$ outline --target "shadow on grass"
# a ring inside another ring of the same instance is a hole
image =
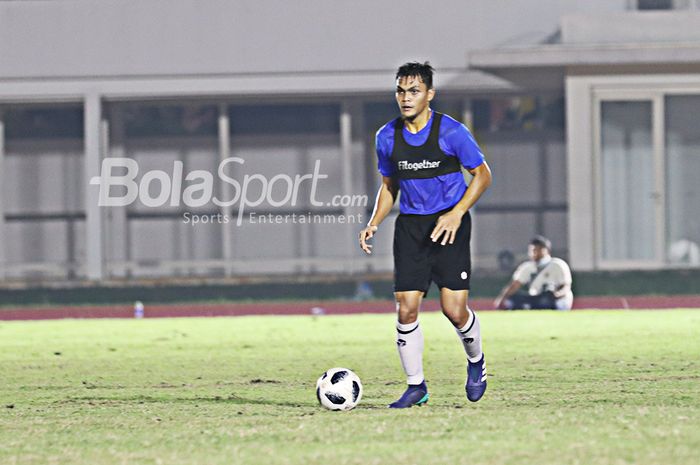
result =
[[[119,398],[94,396],[74,397],[53,402],[56,404],[75,404],[91,406],[111,406],[135,404],[159,404],[172,403],[191,404],[196,407],[202,404],[241,406],[251,405],[297,408],[326,410],[320,407],[316,399],[305,402],[296,402],[271,399],[258,399],[243,397],[233,394],[228,396],[190,397],[170,397],[138,396]],[[358,411],[379,410],[386,410],[389,405],[385,403],[362,401],[354,410]],[[465,407],[461,405],[436,405],[421,407],[428,409],[457,409]]]
[[[138,396],[118,398],[119,397],[105,397],[93,396],[73,397],[55,402],[56,404],[73,403],[77,404],[98,405],[133,404],[161,403],[216,404],[245,405],[259,405],[289,407],[314,407],[318,405],[315,401],[311,402],[300,402],[282,401],[274,399],[252,399],[233,394],[225,397],[221,396],[201,397],[170,397]]]
[[[198,397],[190,399],[196,402],[201,402],[222,403],[236,405],[261,405],[272,406],[295,407],[308,407],[316,405],[315,403],[306,403],[282,401],[271,399],[251,399],[233,394],[226,397],[217,396],[211,397]]]

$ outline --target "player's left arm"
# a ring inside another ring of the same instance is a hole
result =
[[[461,223],[462,218],[466,213],[477,201],[491,184],[492,180],[491,170],[485,160],[480,165],[468,171],[473,177],[468,187],[460,201],[448,212],[439,217],[435,227],[431,234],[431,238],[435,243],[442,235],[442,240],[441,245],[452,244],[456,236],[456,233]]]
[[[462,165],[473,177],[461,200],[448,212],[439,217],[435,227],[431,234],[431,239],[436,242],[442,239],[441,244],[445,245],[454,243],[457,231],[461,224],[462,218],[490,185],[492,180],[491,171],[474,137],[466,126],[455,121],[442,140],[448,153],[457,157]]]
[[[553,294],[556,299],[562,298],[566,296],[571,290],[572,286],[572,278],[570,269],[566,263],[562,261],[560,266],[562,275],[562,284],[560,284],[554,289]]]
[[[554,297],[557,299],[565,297],[571,289],[571,284],[562,284],[555,289],[553,293]]]

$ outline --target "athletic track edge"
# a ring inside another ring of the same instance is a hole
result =
[[[251,315],[326,315],[368,313],[393,313],[396,305],[390,300],[371,300],[369,301],[312,301],[237,303],[217,303],[145,304],[145,318],[238,316]],[[132,305],[101,305],[97,306],[61,306],[0,308],[0,320],[29,320],[103,318],[134,318],[134,311]],[[574,309],[659,309],[682,308],[700,308],[700,295],[681,295],[679,296],[624,296],[580,297],[575,300]],[[470,307],[476,310],[493,310],[492,299],[470,299]],[[423,305],[423,311],[438,311],[440,302],[430,298]]]

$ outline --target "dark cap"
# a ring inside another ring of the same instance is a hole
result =
[[[550,251],[551,251],[551,244],[550,240],[543,236],[539,235],[537,235],[530,240],[529,244],[532,245],[543,247]]]

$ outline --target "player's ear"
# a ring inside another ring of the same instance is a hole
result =
[[[435,95],[435,89],[433,86],[432,88],[428,89],[427,97],[429,102],[432,101]]]

